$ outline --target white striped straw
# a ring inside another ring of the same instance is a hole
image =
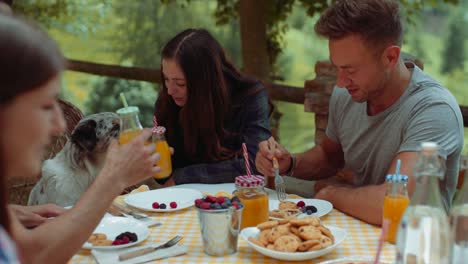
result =
[[[243,153],[245,161],[245,163],[247,174],[250,178],[251,176],[251,174],[249,160],[248,155],[247,148],[245,143],[242,143]]]

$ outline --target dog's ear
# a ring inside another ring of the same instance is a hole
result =
[[[80,148],[86,151],[90,152],[94,149],[96,145],[98,140],[96,134],[96,128],[97,124],[95,120],[89,120],[84,123],[76,127],[71,136],[71,141],[75,144]]]

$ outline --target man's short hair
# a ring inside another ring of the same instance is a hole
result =
[[[315,31],[318,35],[332,39],[340,39],[351,34],[356,34],[360,36],[369,47],[382,48],[387,45],[396,45],[401,46],[402,42],[402,25],[399,5],[397,1],[391,0],[337,0],[334,4],[324,11],[315,26]]]

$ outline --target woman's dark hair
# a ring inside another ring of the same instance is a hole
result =
[[[173,60],[178,64],[184,74],[187,91],[187,102],[182,108],[177,106],[167,90],[161,64],[161,78],[163,84],[155,106],[155,114],[160,124],[170,128],[181,127],[183,132],[185,153],[192,161],[203,162],[208,162],[224,160],[232,158],[238,151],[226,148],[223,144],[227,138],[237,136],[225,129],[224,120],[241,107],[242,101],[245,96],[254,94],[265,88],[255,80],[243,74],[234,67],[232,63],[228,60],[222,47],[208,31],[203,29],[188,29],[174,36],[162,49],[162,59]],[[176,135],[174,129],[168,129],[168,142],[174,142]]]
[[[332,6],[325,10],[315,25],[315,31],[318,35],[332,39],[339,39],[351,34],[359,34],[370,47],[379,49],[387,45],[396,45],[401,46],[402,42],[402,25],[399,5],[398,1],[392,0],[338,0]]]
[[[9,15],[0,14],[0,109],[13,101],[18,95],[32,90],[38,88],[59,74],[65,68],[65,61],[56,43],[35,25]],[[6,184],[6,164],[4,164],[6,152],[5,140],[2,134],[0,134],[0,188],[4,188],[0,191],[0,224],[9,232],[9,220],[7,208],[7,198],[8,192]]]

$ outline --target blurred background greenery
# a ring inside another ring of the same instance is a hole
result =
[[[188,27],[208,29],[220,42],[236,65],[242,67],[239,20],[230,11],[235,10],[238,0],[139,0],[135,1],[117,0],[14,0],[13,10],[39,21],[59,44],[67,58],[103,63],[154,68],[160,67],[160,50],[166,41],[180,31]],[[467,89],[468,79],[468,59],[466,55],[468,30],[468,0],[435,0],[427,1],[407,0],[401,1],[405,8],[406,28],[403,50],[415,55],[424,62],[426,72],[446,86],[456,97],[460,105],[468,105]],[[326,60],[328,56],[327,42],[314,34],[313,27],[318,16],[312,4],[316,2],[325,3],[329,1],[293,0],[270,0],[273,5],[282,2],[284,10],[277,11],[276,21],[281,21],[275,29],[275,40],[279,50],[272,70],[275,82],[294,86],[303,87],[304,81],[315,79],[314,66],[318,60]],[[130,103],[141,108],[143,124],[150,127],[153,108],[159,86],[151,83],[116,79],[68,71],[64,74],[62,97],[76,105],[86,114],[102,111],[114,111],[122,106],[117,95],[124,90]],[[282,115],[279,127],[280,142],[293,152],[303,151],[314,145],[314,118],[312,113],[304,113],[304,105],[281,102],[275,102]]]

